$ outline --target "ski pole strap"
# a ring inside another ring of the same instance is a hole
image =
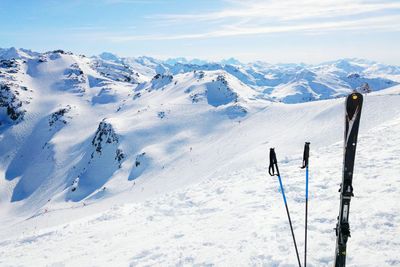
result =
[[[270,148],[270,153],[269,158],[270,162],[269,166],[269,170],[268,170],[270,175],[273,176],[275,175],[280,176],[279,171],[277,164],[276,154],[275,153],[274,148]]]
[[[303,169],[307,167],[308,167],[309,157],[309,153],[310,147],[309,149],[310,142],[305,142],[304,150],[303,155],[303,164],[301,168]]]

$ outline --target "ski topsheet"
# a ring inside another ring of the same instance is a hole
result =
[[[342,181],[340,189],[340,207],[337,225],[336,226],[336,234],[337,238],[336,242],[335,259],[335,267],[344,267],[346,260],[346,249],[347,241],[350,236],[349,218],[350,202],[353,192],[352,182],[357,142],[358,131],[363,101],[363,96],[359,93],[351,93],[346,99],[345,129],[344,136],[344,150],[343,173]]]

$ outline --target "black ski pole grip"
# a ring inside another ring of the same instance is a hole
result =
[[[305,142],[304,150],[303,155],[303,163],[301,168],[303,169],[307,167],[308,166],[309,158],[309,153],[310,147],[309,149],[310,142]]]
[[[270,148],[270,153],[269,157],[270,161],[269,169],[269,173],[271,176],[278,175],[279,177],[279,170],[277,164],[276,154],[275,153],[274,148]],[[276,168],[276,174],[275,171],[275,166]]]

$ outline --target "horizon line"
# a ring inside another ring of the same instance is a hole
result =
[[[177,63],[199,65],[190,62],[191,61],[203,61],[207,64],[220,63],[220,64],[224,61],[235,60],[242,64],[249,64],[259,62],[265,63],[273,65],[288,65],[292,64],[299,65],[309,65],[313,66],[331,63],[343,60],[352,61],[363,61],[375,64],[382,64],[390,66],[400,67],[400,65],[394,64],[388,64],[381,61],[368,58],[358,57],[338,57],[334,59],[321,61],[317,63],[307,63],[303,61],[297,62],[293,61],[281,62],[276,62],[268,61],[264,59],[242,60],[237,57],[233,56],[216,59],[208,59],[199,57],[185,56],[176,56],[154,55],[121,55],[116,52],[104,51],[97,54],[93,54],[89,55],[86,53],[76,52],[72,50],[61,48],[57,48],[48,50],[44,49],[40,50],[33,49],[20,47],[18,48],[14,46],[8,47],[1,47],[0,45],[0,50],[8,50],[12,49],[19,50],[24,50],[29,51],[35,53],[47,53],[59,50],[77,55],[82,55],[89,58],[94,57],[99,57],[102,53],[107,53],[117,57],[121,59],[132,59],[144,57],[164,62],[170,60],[184,59],[189,62],[184,63],[178,61]],[[233,65],[232,63],[227,65]]]

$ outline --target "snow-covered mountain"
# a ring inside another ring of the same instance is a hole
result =
[[[276,101],[281,101],[287,103],[295,103],[339,97],[343,96],[356,89],[371,91],[378,91],[398,84],[400,72],[399,66],[388,66],[371,61],[356,59],[345,59],[332,62],[328,62],[317,65],[295,64],[281,64],[273,65],[263,62],[257,62],[244,64],[233,58],[214,63],[197,59],[189,60],[182,58],[170,59],[163,61],[150,58],[120,58],[114,55],[106,58],[108,60],[129,65],[136,64],[146,65],[152,69],[154,73],[146,72],[152,74],[169,74],[176,75],[180,73],[184,73],[196,71],[223,71],[235,77],[243,83],[252,88],[256,92],[255,97],[270,99]],[[104,57],[104,54],[99,57]]]
[[[0,51],[0,265],[108,265],[163,265],[276,266],[294,263],[290,239],[275,179],[266,177],[266,163],[269,147],[276,147],[298,235],[302,234],[303,177],[298,168],[304,141],[312,142],[310,225],[310,239],[319,240],[310,244],[310,265],[327,266],[332,264],[334,228],[338,202],[337,188],[340,181],[343,127],[343,96],[355,89],[367,92],[360,131],[360,144],[355,175],[354,217],[349,262],[356,266],[395,266],[400,264],[397,229],[400,223],[398,204],[399,186],[397,177],[400,148],[398,143],[400,90],[400,68],[358,59],[348,59],[314,65],[296,64],[241,63],[234,59],[218,62],[180,59],[158,60],[150,57],[122,58],[109,53],[88,57],[58,50],[43,53],[11,48]],[[383,174],[386,182],[378,188],[373,187]],[[373,202],[370,194],[379,194],[380,202]]]

